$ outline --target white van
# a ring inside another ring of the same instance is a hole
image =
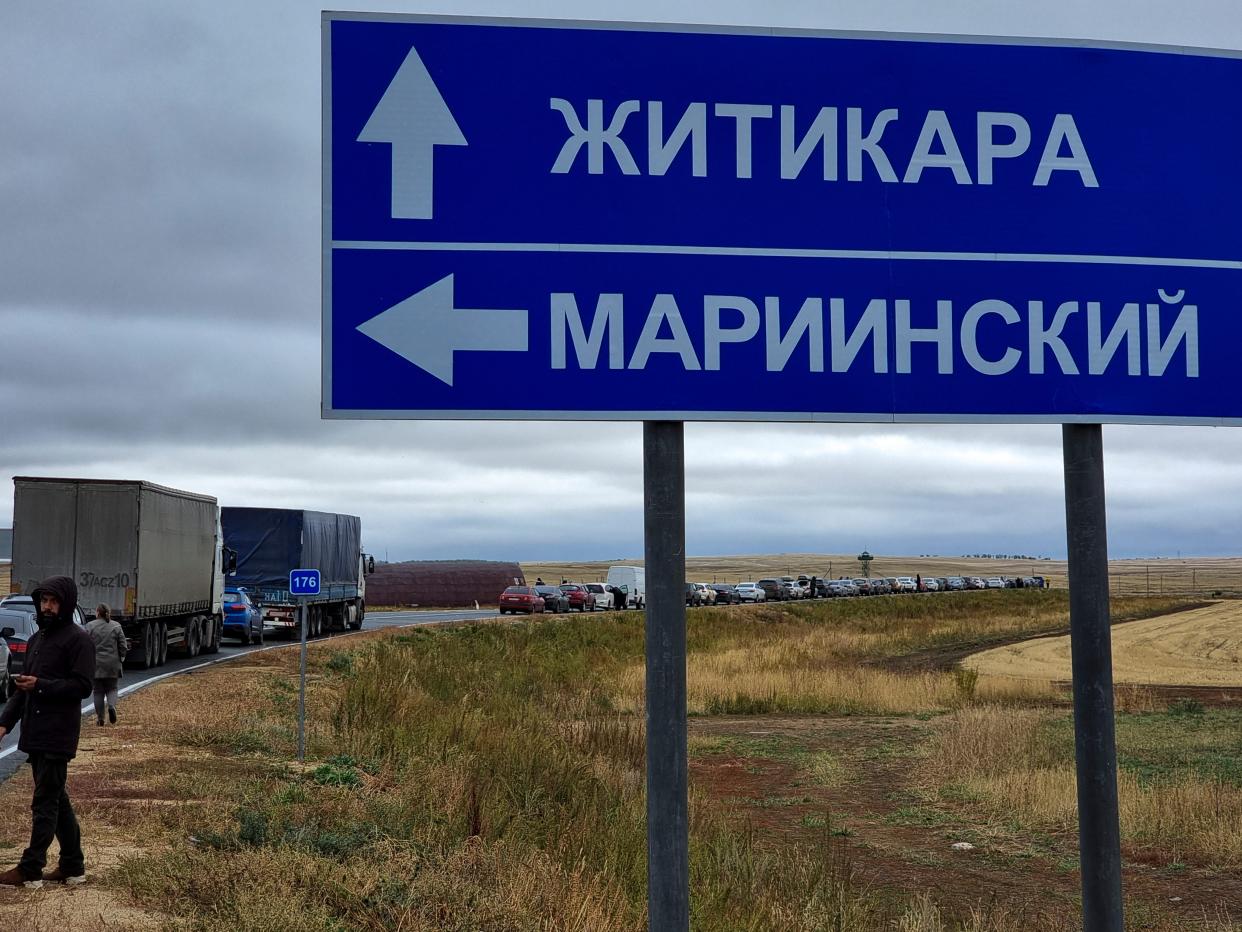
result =
[[[643,608],[645,604],[645,568],[630,566],[611,566],[609,570],[607,580],[609,585],[622,589],[626,595],[626,608]]]

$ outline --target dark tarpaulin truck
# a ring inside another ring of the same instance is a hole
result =
[[[225,546],[236,553],[236,571],[229,584],[242,587],[262,604],[265,625],[290,638],[297,634],[297,601],[305,601],[308,607],[308,637],[314,637],[328,630],[360,629],[365,615],[365,576],[371,567],[361,549],[361,521],[357,516],[303,510],[229,506],[220,510]],[[321,577],[321,593],[317,596],[294,599],[289,594],[289,572],[296,569],[319,569]]]
[[[107,604],[129,639],[127,663],[141,668],[164,664],[170,649],[188,656],[218,652],[222,627],[222,596],[228,555],[221,551],[220,512],[214,497],[167,488],[145,481],[18,477],[14,479],[13,563],[10,590],[29,595],[42,579],[54,575],[72,576],[78,587],[80,604],[89,618],[98,603]]]

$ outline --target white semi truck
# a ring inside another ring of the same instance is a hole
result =
[[[225,575],[235,559],[222,546],[220,511],[215,498],[140,481],[29,477],[14,478],[13,556],[10,588],[13,593],[30,594],[42,579],[58,574],[73,578],[78,586],[79,602],[88,618],[97,604],[107,603],[129,640],[127,663],[140,667],[160,666],[171,651],[188,656],[218,652],[223,622],[222,606]]]

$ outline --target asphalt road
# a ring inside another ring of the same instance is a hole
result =
[[[144,670],[126,668],[120,691],[121,697],[151,683],[179,673],[230,660],[259,650],[286,649],[298,650],[298,641],[289,642],[268,637],[264,646],[243,646],[235,641],[225,640],[218,654],[190,658],[170,657],[168,662],[160,667]],[[447,610],[441,611],[374,612],[367,614],[362,633],[388,627],[402,627],[497,617],[496,610]],[[25,755],[16,749],[20,726],[0,741],[0,782],[6,780],[25,760]],[[313,643],[320,643],[326,640],[351,636],[356,632],[337,632],[316,639]],[[90,700],[83,704],[83,716],[93,716],[93,705]]]

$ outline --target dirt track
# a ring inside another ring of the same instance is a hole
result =
[[[1242,601],[1224,601],[1188,611],[1115,626],[1112,630],[1114,681],[1118,683],[1176,686],[1242,687]],[[982,652],[964,659],[963,665],[984,674],[1062,681],[1070,680],[1070,644],[1068,636],[1035,639]]]

